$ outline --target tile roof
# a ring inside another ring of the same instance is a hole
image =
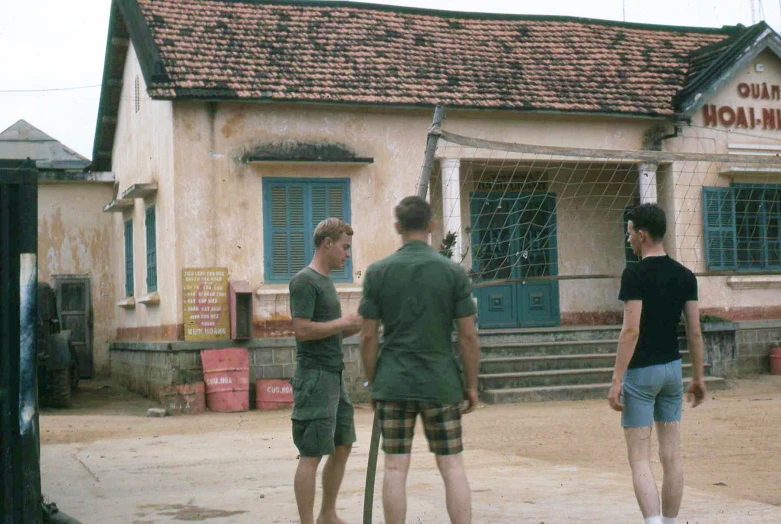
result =
[[[309,2],[250,0],[119,0],[138,4],[156,55],[158,73],[147,80],[150,95],[156,98],[235,99],[351,103],[377,105],[429,105],[440,103],[450,107],[577,112],[598,112],[661,116],[674,114],[673,98],[686,82],[690,53],[730,37],[738,28],[704,29],[641,25],[572,18],[472,14],[339,2]]]

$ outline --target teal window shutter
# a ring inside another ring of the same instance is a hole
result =
[[[711,187],[703,187],[703,206],[704,228],[705,251],[707,267],[711,270],[731,270],[736,268],[737,264],[735,208],[733,192],[729,188]]]
[[[294,179],[266,178],[263,183],[264,221],[264,255],[265,283],[287,283],[294,275],[308,264],[314,254],[313,237],[317,224],[326,218],[337,217],[349,222],[349,179]],[[342,270],[331,272],[331,278],[337,282],[352,282],[352,266],[350,260]]]
[[[128,298],[134,296],[133,263],[133,222],[132,218],[124,223],[124,229],[125,264],[125,293]]]
[[[152,292],[157,291],[156,245],[156,217],[155,206],[150,206],[145,213],[146,251],[147,277],[146,275],[147,292]]]
[[[342,220],[349,221],[348,205],[349,199],[347,183],[326,183],[314,183],[310,186],[311,190],[311,232],[310,237],[314,237],[314,230],[321,221],[327,218],[338,218]],[[351,258],[347,260],[343,269],[331,271],[331,278],[337,282],[347,282],[351,280],[352,270]],[[312,241],[310,259],[314,252],[314,246]]]

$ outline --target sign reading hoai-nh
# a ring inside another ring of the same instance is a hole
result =
[[[703,107],[704,123],[706,127],[717,127],[772,130],[781,130],[781,108],[769,107],[766,103],[760,102],[761,107],[749,106],[732,107],[727,105],[721,106],[710,104]],[[738,97],[745,99],[750,99],[762,101],[781,101],[781,86],[774,84],[760,83],[740,83],[737,87]]]
[[[228,268],[184,268],[183,273],[183,296],[184,330],[185,340],[194,341],[229,339],[230,335],[230,322],[228,288]]]

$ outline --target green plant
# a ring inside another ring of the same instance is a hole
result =
[[[447,232],[441,243],[439,247],[439,253],[448,258],[452,258],[454,248],[456,244],[457,238],[457,233],[453,232]]]

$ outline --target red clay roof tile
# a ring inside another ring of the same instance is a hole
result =
[[[671,115],[674,111],[673,98],[685,83],[691,52],[729,37],[729,31],[644,26],[578,19],[475,15],[349,4],[277,2],[258,0],[137,0],[158,49],[165,75],[149,82],[149,95],[159,98],[259,99],[293,101],[413,105],[443,104],[452,107]]]

